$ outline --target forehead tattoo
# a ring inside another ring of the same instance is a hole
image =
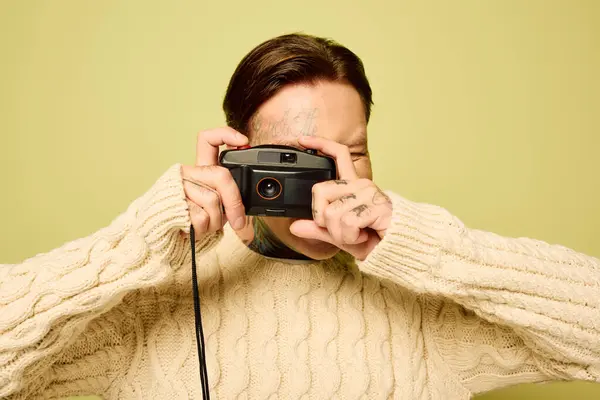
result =
[[[250,124],[251,144],[253,144],[270,141],[271,142],[280,142],[300,136],[315,136],[317,132],[317,120],[319,113],[319,108],[303,108],[298,110],[287,109],[280,118],[271,120],[265,118],[259,114],[252,118]]]
[[[309,108],[293,109],[289,108],[279,117],[274,119],[266,118],[262,115],[258,114],[253,117],[250,122],[249,131],[250,145],[255,146],[255,145],[268,143],[275,144],[284,144],[293,145],[298,137],[303,136],[317,136],[318,128],[319,108]],[[344,143],[352,150],[364,151],[367,146],[367,136],[366,131],[361,130],[349,137],[345,138]]]

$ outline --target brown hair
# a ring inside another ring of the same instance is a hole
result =
[[[371,87],[366,76],[363,64],[359,57],[347,48],[329,39],[297,33],[284,35],[271,39],[257,46],[244,57],[237,67],[230,80],[223,104],[227,125],[245,134],[248,133],[249,123],[258,108],[285,85],[299,83],[314,83],[319,80],[324,80],[348,83],[356,89],[364,104],[366,119],[368,123],[373,103]]]

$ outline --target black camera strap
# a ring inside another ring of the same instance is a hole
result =
[[[202,390],[202,398],[206,400],[210,399],[208,379],[205,355],[204,351],[205,347],[201,315],[199,293],[197,277],[195,242],[195,232],[193,226],[190,226],[190,240],[192,259],[192,282],[194,303],[195,323],[196,338],[198,353],[200,374]]]

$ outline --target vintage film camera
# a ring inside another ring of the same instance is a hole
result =
[[[335,160],[330,157],[317,155],[315,150],[300,150],[293,147],[277,145],[262,145],[253,147],[247,147],[222,151],[219,158],[219,163],[230,171],[240,190],[247,215],[289,217],[293,218],[312,219],[312,186],[320,182],[336,179],[337,174]]]

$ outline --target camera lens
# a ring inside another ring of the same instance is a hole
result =
[[[277,198],[280,194],[282,189],[280,182],[273,178],[264,178],[257,184],[257,190],[260,196],[266,199],[271,200]]]

